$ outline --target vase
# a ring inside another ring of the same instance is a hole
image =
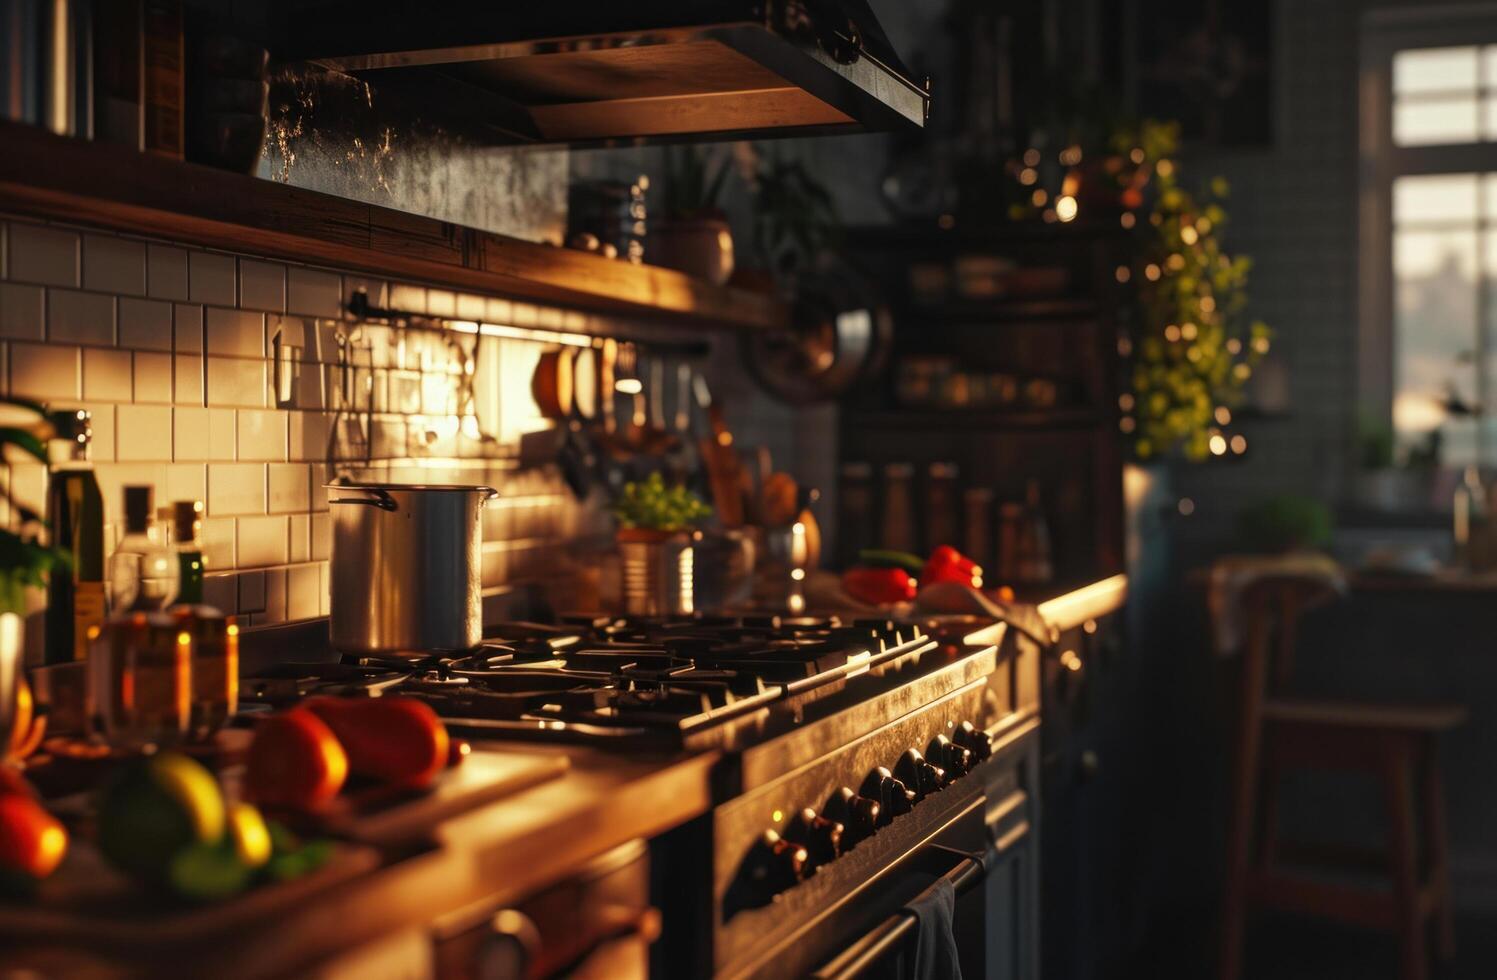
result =
[[[705,215],[686,219],[670,219],[650,229],[647,248],[650,261],[655,264],[674,269],[719,286],[728,282],[734,272],[734,253],[731,229],[725,218]]]
[[[625,614],[637,616],[655,616],[689,614],[694,610],[694,549],[686,533],[638,529],[622,529],[616,534],[621,560],[622,596]]]

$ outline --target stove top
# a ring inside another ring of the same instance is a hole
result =
[[[426,700],[452,727],[482,734],[694,745],[731,743],[746,728],[764,725],[772,711],[800,713],[813,702],[839,694],[859,678],[880,676],[937,648],[938,643],[919,623],[824,617],[699,615],[657,618],[569,617],[554,625],[524,622],[497,624],[478,648],[462,653],[398,659],[363,658],[332,664],[283,663],[242,681],[241,703],[283,706],[312,695],[371,696],[397,692]]]

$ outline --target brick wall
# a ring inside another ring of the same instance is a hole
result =
[[[151,483],[159,507],[177,499],[203,499],[208,600],[253,626],[326,614],[330,531],[323,486],[332,471],[379,479],[492,484],[503,494],[486,512],[483,577],[487,597],[501,598],[522,582],[561,588],[573,581],[575,545],[609,529],[599,493],[579,504],[562,484],[547,450],[528,454],[526,436],[549,430],[529,391],[536,358],[561,332],[647,336],[662,332],[647,324],[315,268],[0,215],[0,392],[93,412],[93,455],[106,507],[106,547],[119,538],[123,485]],[[345,297],[363,288],[375,305],[484,324],[478,334],[409,332],[399,341],[388,326],[353,323],[342,314]],[[45,467],[12,459],[0,471],[17,498],[38,508],[45,501]],[[471,404],[461,404],[463,360],[476,354]],[[349,339],[351,368],[340,367],[339,333]]]

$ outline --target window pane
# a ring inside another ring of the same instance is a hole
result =
[[[1474,453],[1474,431],[1469,424],[1449,419],[1448,406],[1452,400],[1474,405],[1477,387],[1473,350],[1476,333],[1477,233],[1474,229],[1443,231],[1396,231],[1394,237],[1395,313],[1395,377],[1394,426],[1402,445],[1420,442],[1431,429],[1442,428],[1445,436],[1444,461],[1451,464],[1467,461]]]
[[[1478,141],[1478,105],[1476,97],[1472,95],[1447,99],[1413,100],[1397,100],[1393,108],[1393,137],[1396,145],[1405,146],[1469,143]]]
[[[1415,93],[1473,90],[1477,87],[1477,48],[1473,46],[1458,47],[1411,49],[1395,52],[1393,59],[1393,93],[1397,96]]]
[[[1393,186],[1393,214],[1395,224],[1402,226],[1419,223],[1442,223],[1459,222],[1475,224],[1477,219],[1477,174],[1455,174],[1453,175],[1407,176],[1396,179]]]

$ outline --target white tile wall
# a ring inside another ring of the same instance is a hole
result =
[[[119,531],[122,487],[152,483],[162,506],[180,498],[205,501],[206,600],[254,625],[326,614],[331,532],[325,492],[329,430],[338,406],[391,414],[345,414],[340,469],[387,479],[429,479],[499,484],[513,515],[490,530],[530,536],[518,547],[495,538],[486,549],[487,587],[503,587],[514,574],[543,576],[556,566],[570,528],[590,526],[551,470],[514,470],[518,432],[537,423],[527,393],[536,343],[486,338],[479,402],[505,414],[498,442],[481,443],[451,434],[447,420],[418,417],[423,408],[444,416],[453,402],[444,344],[411,338],[399,363],[388,327],[366,327],[353,404],[344,403],[337,337],[346,297],[363,288],[373,305],[516,326],[583,327],[581,315],[383,279],[31,222],[0,219],[0,390],[94,413],[93,451],[112,541]],[[45,469],[37,464],[0,465],[0,481],[33,505],[45,500]],[[272,338],[285,359],[272,371]]]

